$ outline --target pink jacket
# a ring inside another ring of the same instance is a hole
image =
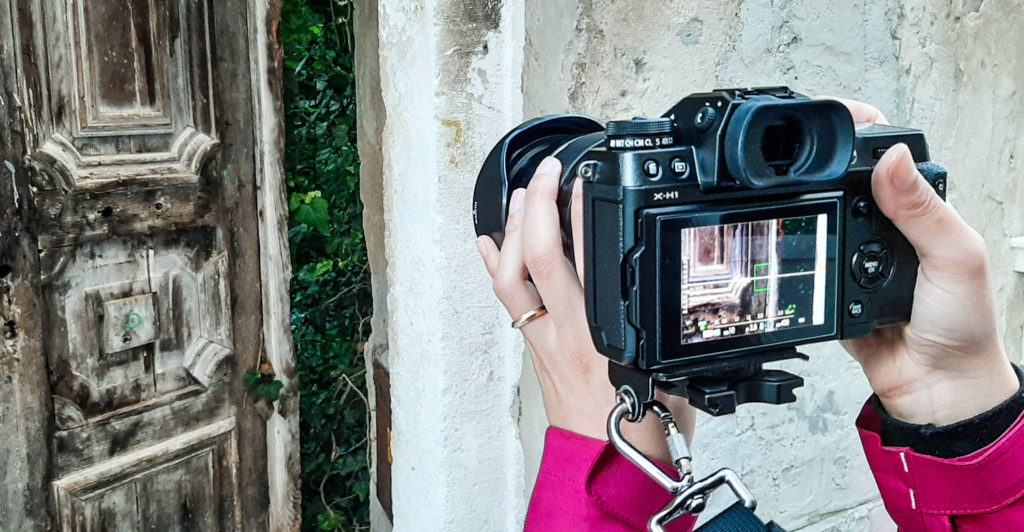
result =
[[[883,447],[881,443],[881,418],[869,401],[857,419],[857,427],[869,462],[889,514],[903,532],[1024,530],[1024,415],[997,441],[970,455],[953,459],[942,459],[920,454],[908,448]],[[552,427],[547,431],[544,455],[525,523],[525,531],[646,531],[646,520],[669,501],[670,495],[624,458],[608,443]],[[695,519],[681,518],[671,523],[667,530],[685,532],[692,530]]]

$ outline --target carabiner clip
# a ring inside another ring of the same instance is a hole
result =
[[[664,532],[664,525],[685,513],[698,514],[704,509],[711,492],[723,485],[727,485],[743,505],[753,511],[756,507],[756,499],[734,471],[724,468],[699,481],[694,481],[690,452],[684,436],[679,433],[669,410],[657,401],[642,405],[637,405],[636,397],[628,387],[624,387],[617,395],[617,403],[608,418],[607,427],[610,442],[621,454],[663,488],[674,496],[671,502],[649,519],[648,527],[651,532]],[[673,462],[680,476],[680,480],[675,480],[637,449],[623,437],[620,424],[625,419],[631,422],[640,422],[646,409],[658,415],[666,431],[666,438]]]

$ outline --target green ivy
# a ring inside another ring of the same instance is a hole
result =
[[[287,138],[286,165],[291,220],[289,233],[294,274],[292,286],[292,321],[301,381],[302,481],[304,530],[368,530],[368,465],[366,379],[362,350],[372,306],[358,182],[359,164],[356,147],[352,16],[353,0],[284,0],[281,36],[285,49],[284,88]]]
[[[246,372],[244,379],[244,384],[247,390],[253,393],[256,401],[263,400],[270,404],[272,404],[280,398],[280,393],[283,387],[283,382],[279,380],[274,379],[272,375],[265,375],[258,371]]]

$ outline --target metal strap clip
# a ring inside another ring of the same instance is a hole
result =
[[[751,510],[756,509],[756,500],[737,474],[728,468],[721,469],[701,480],[694,481],[690,450],[685,438],[679,431],[669,410],[657,400],[641,405],[636,399],[636,395],[630,387],[625,386],[617,393],[617,402],[608,419],[607,428],[610,441],[618,451],[674,497],[668,504],[649,519],[647,528],[652,532],[664,532],[665,525],[686,513],[697,515],[703,511],[712,492],[723,485],[727,485],[743,505]],[[679,480],[674,479],[638,450],[623,437],[620,426],[623,420],[640,423],[647,409],[657,415],[665,430],[667,444],[673,464],[679,475]]]

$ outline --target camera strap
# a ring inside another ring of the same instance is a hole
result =
[[[703,511],[712,492],[724,485],[730,488],[738,501],[726,510],[698,529],[702,532],[732,531],[737,532],[785,532],[773,523],[764,524],[754,513],[756,502],[752,494],[733,470],[724,468],[700,480],[694,480],[691,453],[685,438],[679,431],[671,412],[657,400],[640,403],[630,387],[625,386],[617,393],[617,402],[608,419],[607,428],[610,441],[617,451],[651,478],[659,485],[674,496],[672,500],[648,520],[649,532],[665,532],[664,526],[673,520],[687,513],[697,515]],[[623,421],[640,422],[648,410],[657,416],[665,431],[667,444],[673,465],[679,474],[679,480],[675,480],[626,440],[622,434],[620,426]]]
[[[765,524],[756,516],[752,510],[744,506],[741,502],[736,502],[728,508],[697,529],[696,532],[786,532],[773,522]]]

